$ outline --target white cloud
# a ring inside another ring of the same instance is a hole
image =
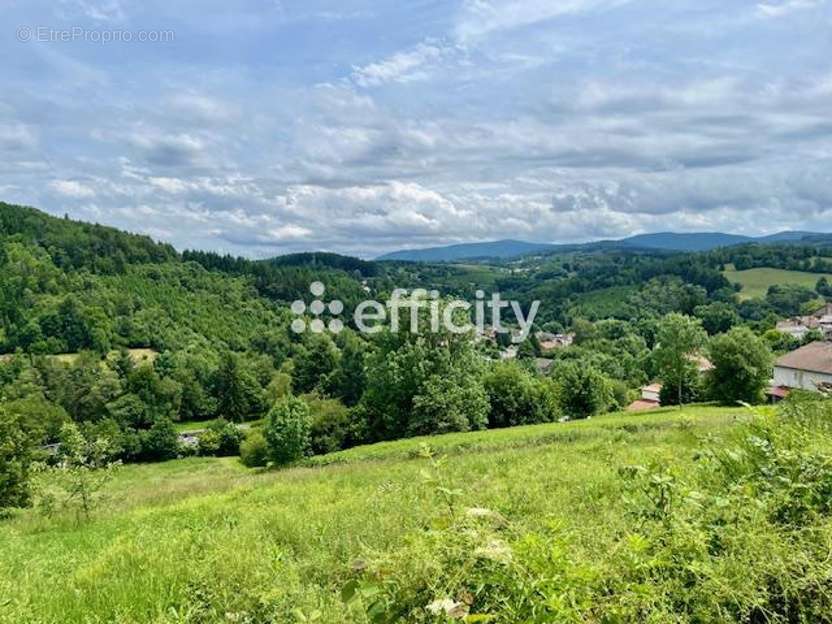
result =
[[[825,4],[827,0],[783,0],[778,3],[761,3],[757,4],[757,10],[759,15],[769,18],[775,18],[784,16],[798,11],[817,8]]]
[[[430,71],[457,52],[454,48],[443,46],[437,43],[423,42],[410,50],[398,52],[381,61],[360,67],[354,67],[351,77],[356,84],[362,87],[373,87],[392,82],[404,83],[427,79],[430,75]]]
[[[464,0],[456,28],[456,34],[461,41],[474,40],[494,32],[509,30],[550,20],[561,16],[613,8],[627,3],[632,0]]]
[[[313,233],[313,231],[305,227],[294,224],[288,224],[269,231],[269,236],[272,241],[278,242],[309,238]]]
[[[24,149],[29,149],[35,147],[37,143],[37,139],[33,131],[28,127],[21,123],[0,123],[0,150],[5,150],[14,151]]]
[[[73,180],[56,180],[49,183],[50,188],[62,195],[69,197],[78,199],[95,197],[96,193],[92,188],[80,182]]]
[[[229,121],[237,115],[233,107],[216,98],[192,92],[177,93],[168,99],[170,107],[198,121],[212,123]]]
[[[114,21],[123,20],[125,16],[125,12],[120,0],[61,0],[61,4],[75,10],[79,11],[89,18],[98,21]]]

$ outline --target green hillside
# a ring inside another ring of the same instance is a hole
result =
[[[33,510],[22,511],[0,526],[2,622],[440,622],[467,614],[467,622],[592,621],[645,622],[756,621],[754,612],[783,613],[783,603],[824,589],[830,569],[813,551],[832,539],[832,524],[822,498],[813,498],[830,478],[820,467],[832,449],[832,440],[813,415],[796,411],[785,421],[741,408],[691,407],[634,415],[610,415],[588,421],[416,439],[355,448],[294,469],[264,472],[247,470],[234,459],[203,458],[122,468],[95,517],[79,526],[67,516],[43,517]],[[830,600],[815,593],[814,600],[788,607],[819,623]],[[787,479],[757,480],[756,470],[800,478],[800,489],[791,490]],[[812,446],[804,446],[798,433],[812,430]]]
[[[742,289],[739,294],[741,299],[764,298],[769,287],[773,285],[796,285],[814,289],[818,281],[822,276],[832,281],[832,274],[813,273],[772,268],[756,268],[738,271],[730,266],[722,273],[731,283],[738,283],[742,285]]]
[[[254,622],[300,622],[318,612],[323,622],[366,622],[358,605],[344,607],[339,594],[351,579],[381,575],[380,591],[387,583],[413,587],[407,598],[422,607],[465,578],[464,570],[476,560],[465,561],[464,549],[491,548],[499,556],[495,540],[509,544],[528,565],[567,565],[567,560],[586,558],[581,569],[556,573],[581,576],[607,565],[608,548],[629,525],[620,496],[618,468],[629,463],[648,464],[651,458],[669,457],[680,471],[690,467],[697,436],[723,431],[747,416],[741,409],[691,408],[637,416],[611,416],[574,424],[556,424],[407,440],[357,448],[319,460],[332,466],[264,472],[246,470],[236,459],[190,459],[160,464],[126,466],[109,486],[109,500],[90,523],[79,527],[66,517],[49,520],[29,510],[0,526],[0,545],[4,564],[0,569],[0,596],[9,597],[0,611],[0,622],[80,622],[93,621],[148,622],[247,621]],[[449,533],[449,522],[469,523],[483,534],[477,537]],[[426,444],[448,458],[437,464],[419,456]],[[487,509],[495,516],[479,520],[467,515],[469,509]],[[540,540],[553,541],[542,551]]]

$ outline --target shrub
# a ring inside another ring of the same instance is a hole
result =
[[[420,435],[484,429],[487,424],[489,409],[488,397],[478,378],[474,375],[460,372],[451,377],[440,375],[434,375],[428,378],[421,388],[420,393],[413,398],[413,411],[407,432],[408,435]]]
[[[165,416],[157,419],[149,429],[140,433],[141,446],[140,459],[147,460],[165,460],[177,457],[179,448],[178,435],[171,420]]]
[[[223,419],[218,419],[210,424],[207,429],[199,438],[198,447],[200,455],[230,456],[239,454],[240,443],[243,437],[242,431],[235,425]]]
[[[264,435],[269,449],[269,457],[276,465],[286,465],[297,461],[303,457],[309,446],[310,439],[310,425],[309,406],[301,399],[290,395],[276,402],[267,416]]]
[[[0,509],[28,505],[30,498],[30,472],[34,442],[33,435],[24,428],[21,416],[9,413],[0,405]]]
[[[350,432],[350,410],[340,401],[333,399],[321,399],[314,396],[306,400],[311,412],[310,435],[310,447],[313,454],[324,454],[337,451],[345,448]]]
[[[614,410],[624,410],[634,399],[634,393],[630,390],[625,382],[618,380],[611,380],[611,387],[613,400],[610,407]]]
[[[218,455],[220,444],[220,435],[216,432],[211,430],[207,430],[198,436],[198,440],[196,446],[198,455],[203,456],[214,456]]]
[[[269,457],[269,451],[267,443],[262,431],[258,429],[249,430],[240,446],[240,455],[242,463],[246,466],[251,468],[258,467],[266,467]]]
[[[724,404],[729,404],[738,402],[757,403],[763,399],[763,391],[769,383],[773,361],[772,354],[765,340],[757,336],[748,327],[737,327],[727,333],[713,338],[709,348],[709,354],[714,366],[706,375],[710,394],[713,399]]]
[[[57,457],[59,461],[52,473],[53,477],[52,482],[60,493],[59,502],[66,508],[75,508],[77,520],[89,519],[92,512],[101,501],[103,488],[110,480],[118,464],[112,462],[114,451],[109,440],[101,434],[88,440],[73,421],[62,425],[59,435],[60,443]],[[40,504],[44,511],[53,511],[55,502],[54,490],[43,495]]]
[[[589,417],[607,411],[613,400],[613,392],[610,380],[603,374],[592,366],[583,366],[574,362],[565,362],[557,366],[553,375],[556,381],[561,410],[570,418],[577,419]]]
[[[490,407],[488,426],[492,428],[507,427],[518,425],[553,421],[557,419],[558,409],[554,389],[550,381],[538,379],[514,362],[501,362],[494,365],[485,377],[483,383],[489,399]]]

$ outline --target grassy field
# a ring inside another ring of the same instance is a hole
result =
[[[773,285],[795,284],[813,289],[820,278],[825,276],[832,281],[832,275],[770,268],[757,268],[741,271],[735,270],[729,266],[722,274],[732,283],[739,283],[743,286],[739,294],[741,299],[760,298],[765,297],[768,288]]]
[[[135,364],[152,363],[158,356],[158,352],[153,349],[147,348],[135,348],[127,350]],[[47,356],[65,364],[71,364],[79,358],[79,353],[66,353]],[[0,355],[0,360],[9,360],[13,354]],[[114,357],[119,352],[115,350],[109,353],[107,357]]]
[[[661,460],[684,472],[693,462],[694,450],[707,436],[723,434],[752,415],[746,410],[693,405],[684,410],[664,409],[637,415],[609,415],[588,421],[412,439],[361,447],[318,458],[306,466],[280,471],[254,471],[243,468],[235,458],[197,458],[121,468],[92,520],[79,525],[69,515],[46,518],[28,509],[0,523],[0,622],[382,622],[366,611],[375,585],[359,586],[365,598],[345,603],[341,596],[352,594],[358,576],[405,584],[405,579],[418,578],[422,593],[442,599],[460,579],[448,574],[446,538],[479,555],[460,565],[459,574],[482,559],[498,560],[513,549],[519,556],[542,540],[552,541],[546,556],[581,562],[579,574],[597,574],[605,565],[611,549],[633,527],[624,510],[619,471],[625,465]],[[467,525],[465,530],[448,532],[449,517]],[[412,621],[440,621],[428,610]],[[433,448],[434,459],[425,458],[425,444]],[[472,550],[470,539],[483,542]]]

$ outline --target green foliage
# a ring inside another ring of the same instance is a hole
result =
[[[67,509],[74,509],[77,520],[89,520],[92,513],[101,502],[103,489],[112,477],[117,464],[112,462],[113,450],[110,440],[101,436],[87,440],[75,423],[67,423],[62,426],[59,436],[58,462],[51,472],[51,479],[48,490],[41,489],[38,505],[42,511],[48,515],[56,511],[57,506]]]
[[[556,421],[559,414],[558,400],[552,380],[537,378],[515,362],[499,362],[492,366],[485,376],[483,382],[490,406],[487,426],[495,428]]]
[[[351,437],[352,431],[350,409],[337,399],[323,399],[314,395],[304,397],[310,411],[310,450],[316,455],[334,452],[345,448],[352,442]]]
[[[724,302],[715,302],[695,307],[694,314],[702,323],[703,327],[709,335],[714,335],[726,332],[736,325],[740,323],[740,318],[734,306]]]
[[[31,469],[33,458],[33,453],[36,436],[25,425],[21,416],[0,406],[0,510],[10,507],[22,507],[29,503],[31,495]]]
[[[707,382],[711,398],[724,404],[730,404],[738,402],[755,403],[763,400],[763,393],[770,379],[773,362],[772,354],[765,340],[757,336],[748,327],[737,327],[727,333],[711,338],[708,350],[714,368],[707,372]]]
[[[269,448],[263,433],[260,429],[252,429],[247,432],[244,439],[240,445],[240,454],[241,462],[249,468],[264,467],[268,464],[269,456]]]
[[[687,283],[679,277],[673,276],[661,276],[649,280],[633,298],[632,303],[639,311],[648,310],[652,311],[657,315],[667,315],[673,313],[689,315],[693,313],[696,308],[707,303],[707,290],[701,286],[695,284]]]
[[[785,316],[793,316],[801,313],[805,304],[815,299],[815,294],[813,289],[793,284],[786,284],[784,285],[774,285],[769,288],[766,294],[766,301],[779,314]]]
[[[408,424],[407,435],[422,435],[483,429],[486,427],[490,406],[477,371],[470,372],[455,368],[450,374],[432,375],[426,379],[413,399],[413,410]]]
[[[243,433],[238,426],[223,419],[217,419],[209,424],[208,428],[199,436],[198,445],[199,455],[227,456],[238,455],[240,451],[240,445],[243,438]]]
[[[215,373],[212,382],[213,392],[217,399],[217,415],[233,422],[242,422],[259,418],[263,409],[262,391],[254,376],[243,364],[239,356],[230,352],[226,352],[222,355],[219,367]]]
[[[536,336],[532,334],[525,340],[520,343],[517,350],[517,358],[521,360],[527,360],[542,356],[541,355],[541,350],[539,342]]]
[[[367,386],[360,405],[367,418],[370,440],[392,439],[406,435],[428,434],[432,432],[475,429],[481,428],[487,420],[488,407],[481,380],[483,365],[480,356],[476,353],[470,336],[449,333],[415,336],[404,332],[397,334],[385,331],[377,336],[374,350],[367,359]]]
[[[326,380],[326,389],[329,394],[340,399],[346,406],[354,406],[359,402],[366,386],[366,374],[365,370],[366,354],[370,346],[359,338],[353,331],[346,330],[339,335],[340,355],[337,360],[337,366],[329,375]]]
[[[563,413],[571,419],[580,419],[590,417],[606,411],[612,404],[614,398],[612,385],[609,379],[597,369],[591,366],[583,366],[574,362],[565,362],[557,365],[552,374],[556,384],[559,403]]]
[[[632,387],[642,386],[652,375],[652,365],[645,340],[639,333],[638,328],[630,324],[619,321],[600,321],[591,334],[587,334],[579,345],[557,349],[551,356],[557,361],[570,361],[597,368],[610,378],[622,381]]]
[[[155,243],[149,237],[126,233],[109,227],[53,217],[32,208],[17,206],[0,202],[0,235],[13,236],[28,243],[35,242],[48,252],[56,266],[66,269],[87,269],[96,273],[113,273],[122,270],[126,264],[156,263],[173,260],[177,254],[170,245]]]
[[[668,388],[674,387],[676,391],[676,403],[683,404],[685,399],[684,390],[695,370],[695,365],[691,360],[705,344],[706,335],[699,320],[679,314],[674,313],[666,316],[662,319],[658,327],[657,340],[653,355],[659,375]]]
[[[800,346],[800,340],[792,335],[774,329],[770,329],[764,333],[762,337],[766,342],[771,350],[777,353],[784,353],[796,349]]]
[[[291,464],[301,459],[309,448],[310,440],[310,414],[308,405],[301,399],[290,395],[281,399],[272,407],[267,416],[264,430],[264,434],[269,450],[269,459],[278,465]]]
[[[309,334],[298,348],[293,360],[294,364],[292,378],[293,391],[297,394],[309,393],[317,389],[325,390],[328,384],[328,378],[336,369],[340,355],[331,338],[326,334]]]
[[[21,425],[32,434],[37,441],[44,444],[56,442],[61,426],[69,420],[68,414],[62,407],[47,400],[42,394],[33,393],[20,398],[6,402],[5,407],[6,411],[19,417]]]
[[[832,299],[832,286],[826,276],[820,278],[817,282],[815,287],[815,291],[828,299]]]
[[[151,427],[140,434],[140,449],[139,460],[159,461],[171,459],[177,457],[179,449],[178,435],[172,421],[166,417],[161,417],[153,423]]]
[[[666,372],[662,379],[662,385],[659,395],[660,404],[664,406],[679,406],[703,400],[702,377],[693,361],[689,361],[684,367]]]

